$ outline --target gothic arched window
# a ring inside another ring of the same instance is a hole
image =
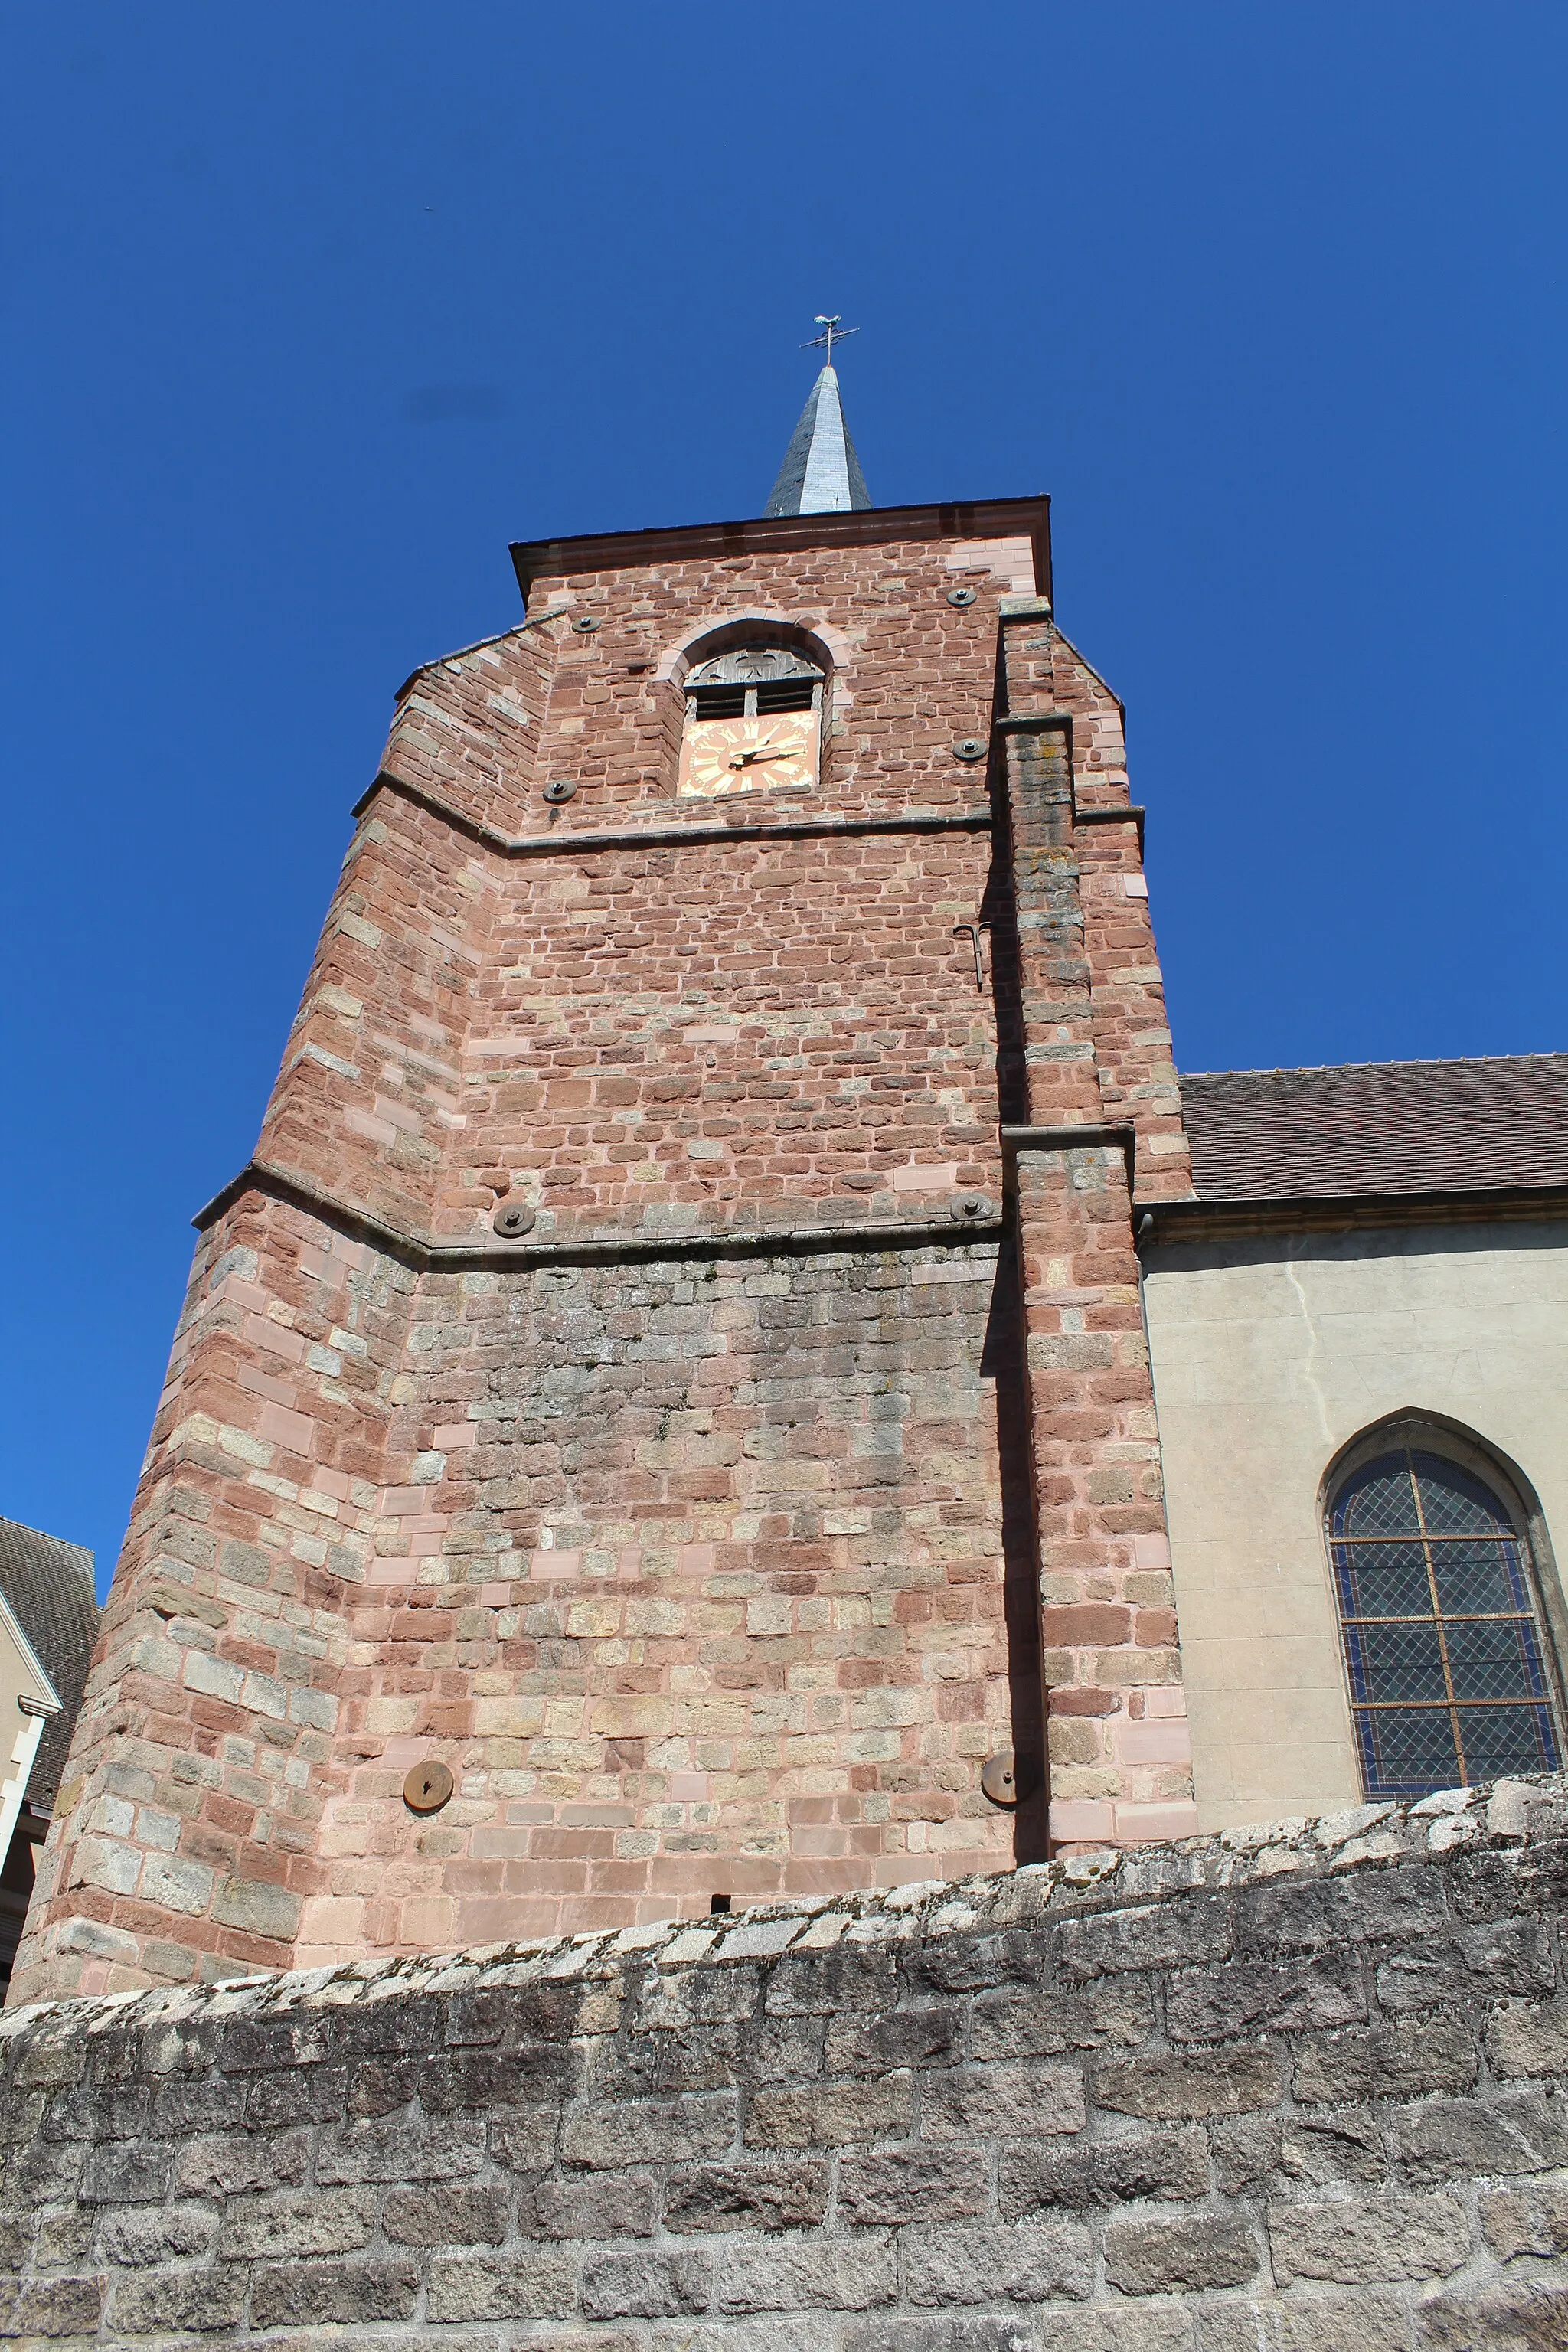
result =
[[[1499,1493],[1478,1473],[1415,1441],[1374,1454],[1342,1478],[1330,1497],[1328,1533],[1359,1754],[1368,1797],[1412,1797],[1500,1775],[1559,1769],[1561,1749],[1542,1631],[1532,1592],[1528,1539]]]
[[[824,671],[804,655],[786,646],[754,644],[732,648],[694,668],[684,682],[685,708],[678,791],[683,796],[714,797],[760,786],[814,788],[818,776]]]

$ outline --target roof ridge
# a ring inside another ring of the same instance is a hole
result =
[[[1544,1060],[1568,1061],[1568,1049],[1546,1049],[1509,1055],[1405,1057],[1382,1061],[1351,1062],[1333,1065],[1268,1066],[1226,1070],[1177,1070],[1178,1082],[1209,1077],[1327,1075],[1349,1071],[1494,1066],[1501,1064]]]

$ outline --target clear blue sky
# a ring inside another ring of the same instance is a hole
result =
[[[1556,4],[1050,5],[551,5],[273,0],[268,7],[11,4],[1,17],[5,667],[4,1315],[0,1511],[94,1546],[106,1580],[126,1519],[192,1246],[188,1217],[248,1156],[350,824],[406,671],[518,617],[508,538],[757,513],[811,378],[811,314],[834,309],[862,328],[841,363],[847,413],[877,502],[1052,492],[1060,621],[1123,695],[1180,1062],[1190,1069],[1568,1047],[1562,952],[1567,10]]]

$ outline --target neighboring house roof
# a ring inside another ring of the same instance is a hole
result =
[[[43,1717],[60,1712],[59,1696],[14,1611],[0,1590],[0,1640],[9,1647],[5,1678],[19,1687],[19,1693],[24,1702],[37,1702],[26,1706],[26,1713]],[[0,1718],[9,1729],[8,1712],[0,1715]]]
[[[1568,1054],[1182,1076],[1181,1086],[1197,1195],[1205,1201],[1271,1200],[1500,1190],[1532,1186],[1568,1186]]]
[[[62,1711],[46,1723],[26,1790],[28,1804],[40,1811],[52,1809],[65,1766],[70,1738],[98,1632],[99,1620],[92,1551],[0,1518],[0,1589],[59,1696]]]

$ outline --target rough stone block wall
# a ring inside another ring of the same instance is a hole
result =
[[[143,1575],[117,1580],[74,1765],[77,1837],[47,1852],[34,1934],[57,1897],[57,1950],[100,1988],[142,1967],[173,1979],[707,1911],[711,1896],[822,1890],[1006,1864],[1043,1853],[1042,1698],[1026,1466],[1016,1420],[1017,1289],[1010,1252],[964,1234],[946,1247],[413,1276],[363,1244],[321,1248],[320,1227],[289,1207],[253,1200],[224,1254],[202,1253],[145,1493]],[[421,1821],[403,1802],[405,1773],[429,1753],[448,1759],[458,1786],[442,1812]],[[982,1765],[1005,1748],[1024,1760],[1029,1800],[1001,1811],[980,1790]],[[207,1412],[181,1416],[187,1349],[225,1360],[205,1391]]]
[[[407,1346],[422,1379],[401,1431],[420,1482],[385,1496],[379,1559],[345,1603],[353,1661],[321,1843],[320,1896],[305,1904],[300,1960],[706,1912],[715,1893],[742,1901],[1011,1864],[1043,1853],[1040,1704],[1025,1469],[1005,1416],[1018,1345],[1011,1256],[992,1245],[604,1267],[545,1265],[524,1276],[447,1275],[422,1284]],[[412,1822],[400,1795],[404,1772],[433,1745],[454,1760],[459,1792],[429,1823]],[[979,1785],[986,1757],[1008,1748],[1029,1759],[1035,1803],[998,1811]]]
[[[1405,2352],[1561,2346],[1568,2326],[1568,2008],[1559,1918],[1568,1871],[1568,1782],[1525,1782],[983,1880],[772,1906],[738,1918],[11,2011],[1,2021],[0,2327],[49,2344],[445,2345],[470,2352]]]

